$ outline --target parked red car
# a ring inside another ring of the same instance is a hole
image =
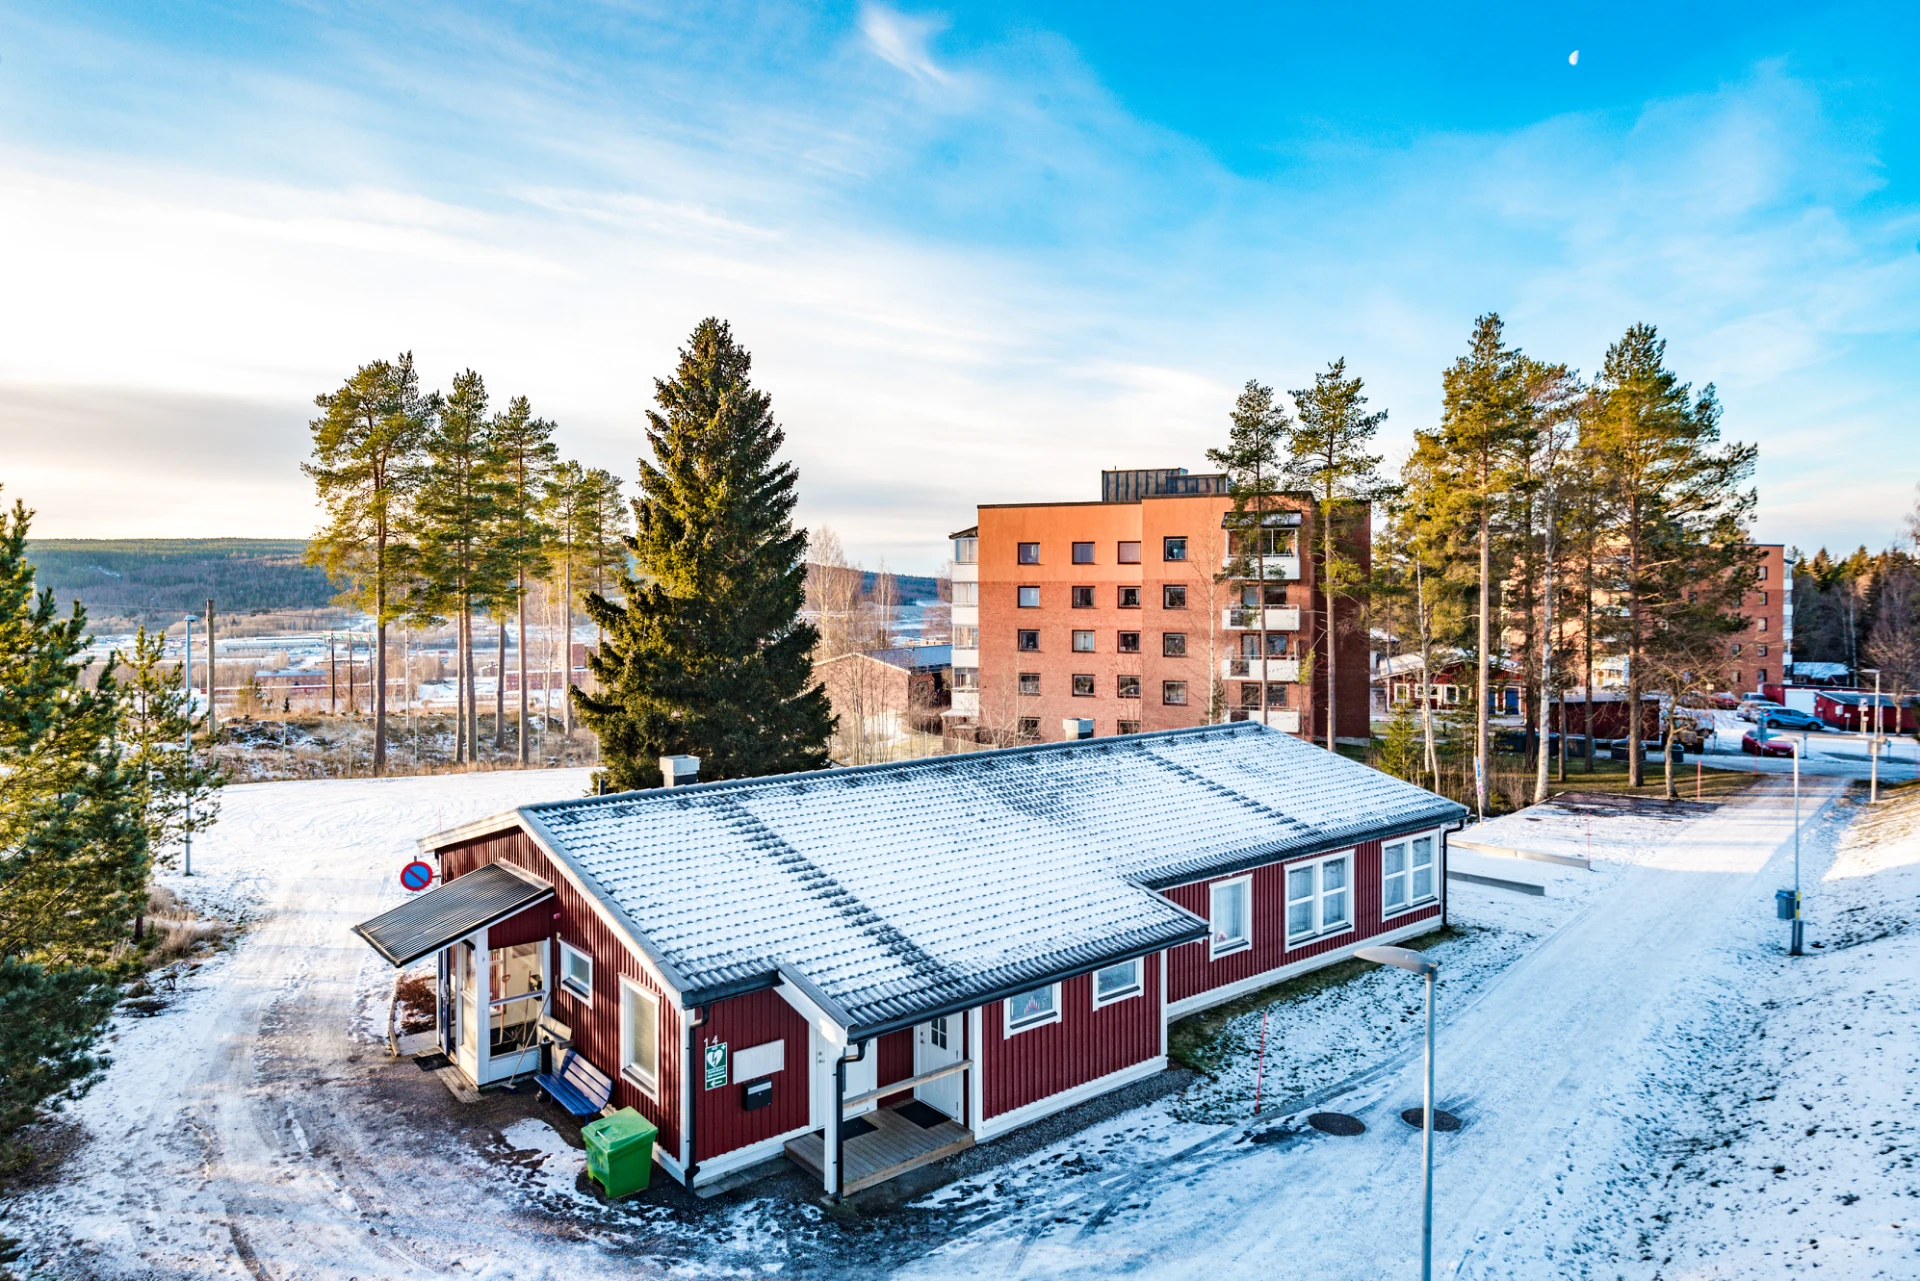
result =
[[[1792,740],[1784,738],[1771,738],[1763,742],[1756,732],[1749,731],[1742,737],[1741,749],[1744,753],[1767,757],[1792,757],[1795,753],[1795,748]]]

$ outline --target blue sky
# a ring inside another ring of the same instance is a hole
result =
[[[651,381],[701,315],[725,315],[751,349],[802,472],[802,519],[835,528],[856,557],[932,570],[976,502],[1094,497],[1101,465],[1201,465],[1246,378],[1294,388],[1337,355],[1369,380],[1392,456],[1438,414],[1438,376],[1480,311],[1498,310],[1527,351],[1590,371],[1627,324],[1655,322],[1681,375],[1719,386],[1728,435],[1761,443],[1759,538],[1815,546],[1889,543],[1920,479],[1920,213],[1914,6],[1219,7],[1199,14],[1134,4],[897,8],[878,5],[127,6],[0,4],[0,235],[15,251],[0,334],[0,481],[38,508],[45,535],[305,534],[314,518],[299,472],[311,396],[369,358],[410,347],[432,383],[469,364],[560,421],[563,450],[631,476]]]

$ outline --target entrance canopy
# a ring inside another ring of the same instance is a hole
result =
[[[447,946],[472,933],[554,895],[552,888],[493,862],[414,897],[398,907],[353,927],[354,931],[396,968]]]

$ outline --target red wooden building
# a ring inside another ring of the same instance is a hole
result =
[[[1855,732],[1874,731],[1890,734],[1913,733],[1916,728],[1916,710],[1912,696],[1903,697],[1882,693],[1877,697],[1872,691],[1828,689],[1819,691],[1814,698],[1814,714],[1827,724],[1836,728]]]
[[[1165,1068],[1168,1020],[1352,954],[1356,947],[1425,933],[1444,915],[1445,830],[1465,814],[1452,802],[1258,724],[1247,722],[532,805],[422,841],[443,882],[358,930],[396,965],[438,954],[442,1044],[462,1072],[480,1086],[533,1071],[541,1052],[532,1033],[542,1015],[567,1027],[576,1050],[615,1081],[612,1105],[636,1107],[661,1128],[656,1159],[675,1179],[701,1185],[782,1153],[819,1174],[830,1193],[852,1192]]]

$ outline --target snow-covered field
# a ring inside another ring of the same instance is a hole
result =
[[[1260,1117],[1251,1116],[1260,1016],[1245,1014],[1225,1027],[1217,1078],[987,1169],[902,1207],[836,1219],[786,1185],[763,1185],[700,1204],[672,1189],[611,1208],[577,1186],[581,1156],[523,1095],[461,1109],[431,1076],[388,1061],[379,1040],[392,973],[345,929],[402,897],[394,876],[419,834],[530,800],[580,794],[584,771],[236,786],[184,893],[256,921],[238,949],[203,967],[159,1016],[116,1022],[113,1068],[70,1116],[88,1135],[53,1179],[5,1202],[6,1231],[26,1240],[26,1276],[339,1278],[771,1275],[972,1277],[1369,1278],[1417,1273],[1419,1135],[1396,1115],[1419,1100],[1419,988],[1410,976],[1379,970],[1270,1008]],[[1592,818],[1594,871],[1484,858],[1548,889],[1542,897],[1452,882],[1453,937],[1440,944],[1440,1102],[1466,1123],[1438,1140],[1437,1275],[1466,1278],[1721,1278],[1799,1275],[1920,1278],[1920,1006],[1911,990],[1920,974],[1920,796],[1885,804],[1864,819],[1838,779],[1805,780],[1811,955],[1789,961],[1770,895],[1789,878],[1791,820],[1784,783],[1768,779],[1734,804],[1683,818],[1611,815]],[[1547,808],[1510,816],[1475,831],[1486,843],[1586,853],[1587,815]],[[1334,1139],[1301,1124],[1321,1106],[1360,1115],[1366,1134]]]

